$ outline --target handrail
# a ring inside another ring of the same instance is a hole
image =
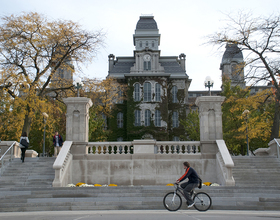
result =
[[[276,138],[274,138],[274,140],[277,144],[278,145],[277,148],[277,158],[279,158],[279,150],[280,146]]]
[[[13,154],[13,149],[15,148],[13,148],[16,143],[16,141],[14,141],[11,145],[1,157],[0,159],[1,163],[0,175],[1,174],[2,176],[4,169],[3,171],[4,167],[3,164],[4,166],[4,158],[9,151],[11,150],[10,160],[12,160]]]
[[[11,148],[15,145],[16,141],[14,141],[12,145],[7,149],[5,153],[1,156],[0,161],[2,160]],[[12,154],[11,153],[11,155],[12,155]]]

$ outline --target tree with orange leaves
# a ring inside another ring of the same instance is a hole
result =
[[[276,103],[274,111],[274,117],[270,132],[270,139],[279,137],[279,127],[280,111],[279,107],[280,95],[280,86],[279,82],[280,70],[280,16],[279,14],[275,15],[258,17],[253,17],[251,13],[240,12],[236,15],[227,14],[228,19],[224,29],[213,34],[208,37],[208,43],[222,47],[226,44],[235,44],[247,55],[244,64],[239,67],[240,69],[245,68],[245,80],[251,85],[266,84],[271,81],[275,90],[275,99]]]
[[[36,112],[40,112],[47,111],[48,107],[46,100],[50,95],[57,97],[61,96],[67,96],[67,92],[73,90],[72,80],[62,82],[56,74],[59,69],[69,69],[73,68],[73,64],[76,65],[90,61],[103,43],[104,35],[101,31],[93,32],[86,31],[78,24],[72,21],[62,20],[50,21],[44,16],[37,13],[22,13],[24,14],[7,16],[2,17],[2,23],[0,27],[0,63],[1,67],[0,78],[0,84],[1,98],[5,97],[9,104],[9,108],[5,109],[10,113],[18,111],[18,123],[10,126],[18,126],[17,135],[20,136],[19,130],[29,133],[32,120],[35,119]]]

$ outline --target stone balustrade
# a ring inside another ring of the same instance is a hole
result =
[[[88,149],[86,150],[88,154],[100,155],[103,154],[118,154],[116,155],[125,154],[137,154],[141,153],[162,154],[200,154],[200,141],[165,141],[143,140],[136,140],[138,141],[126,142],[89,142],[87,146]]]

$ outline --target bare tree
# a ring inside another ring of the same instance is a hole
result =
[[[50,21],[45,17],[37,13],[25,13],[18,15],[14,15],[2,17],[2,23],[0,27],[0,62],[1,68],[0,85],[0,89],[7,93],[17,101],[22,101],[22,111],[24,111],[24,122],[23,131],[29,132],[32,119],[32,115],[35,110],[40,110],[40,101],[48,94],[52,91],[56,92],[69,90],[73,87],[71,83],[54,80],[56,72],[60,69],[74,68],[72,64],[76,65],[90,61],[103,44],[104,34],[100,31],[93,33],[82,29],[80,25],[71,21],[62,20]],[[50,86],[52,81],[56,82],[54,86]]]
[[[216,45],[223,47],[227,44],[236,44],[246,55],[244,62],[245,63],[238,68],[245,68],[245,80],[252,85],[263,83],[271,82],[275,91],[275,96],[276,100],[274,120],[271,132],[271,139],[275,138],[279,136],[279,113],[280,87],[279,83],[280,65],[280,15],[272,15],[265,17],[253,17],[252,13],[240,12],[238,14],[233,16],[230,14],[227,15],[227,23],[224,28],[220,31],[208,36],[208,44]]]

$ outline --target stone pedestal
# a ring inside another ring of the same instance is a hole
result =
[[[133,144],[134,154],[154,154],[154,150],[156,141],[154,140],[135,140],[131,143]]]
[[[221,105],[225,98],[226,97],[218,96],[202,96],[197,98],[195,103],[199,108],[200,130],[200,141],[214,141],[218,139],[223,139],[222,122],[222,116]]]
[[[81,142],[88,142],[88,137],[89,115],[89,109],[92,105],[92,103],[91,99],[84,97],[72,97],[68,98],[62,99],[67,106],[66,123],[66,141]]]

